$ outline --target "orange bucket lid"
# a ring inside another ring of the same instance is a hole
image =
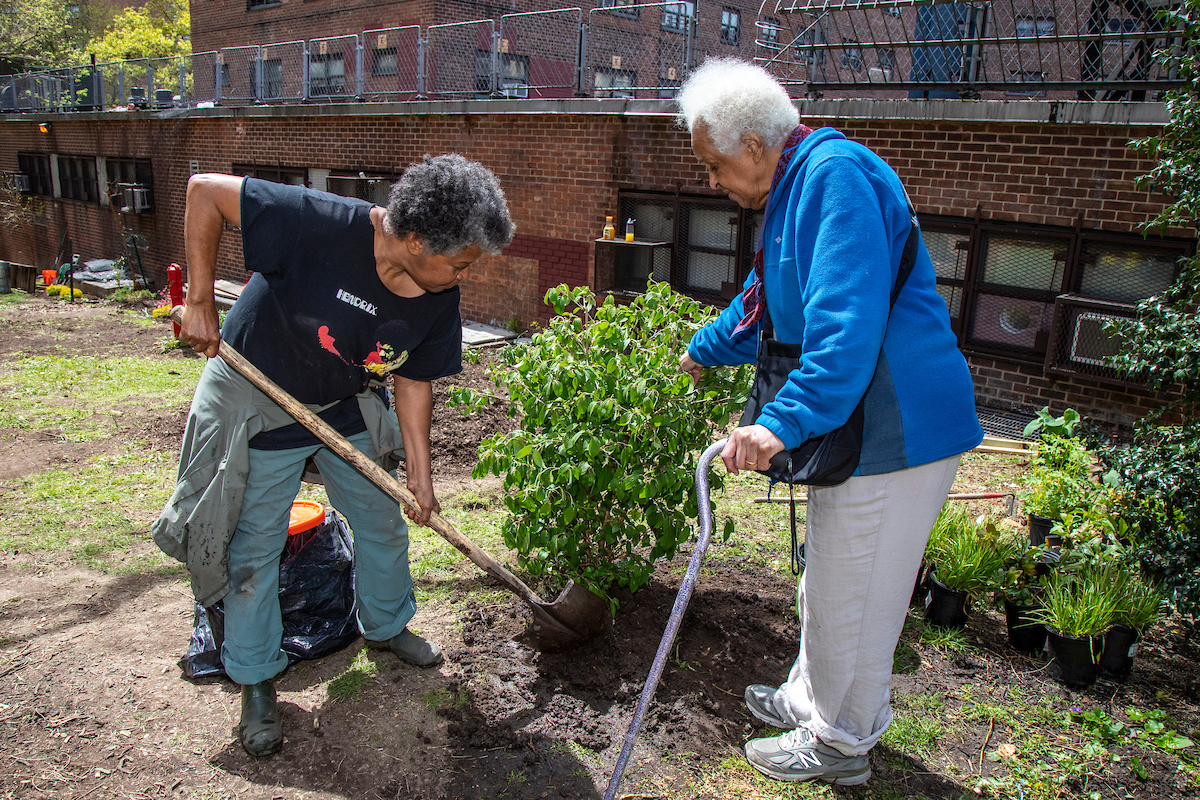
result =
[[[323,505],[315,501],[297,500],[292,504],[289,522],[288,535],[296,535],[311,530],[324,522],[326,513]]]

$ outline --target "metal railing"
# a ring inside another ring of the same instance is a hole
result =
[[[720,6],[699,6],[692,0],[628,4],[623,0],[599,0],[604,6],[506,14],[497,18],[433,25],[373,29],[358,34],[235,47],[171,58],[143,59],[35,71],[0,77],[0,111],[71,111],[303,102],[390,101],[475,98],[541,98],[583,96],[641,98],[670,97],[692,68],[710,55],[736,55],[762,63],[798,95],[957,97],[1003,96],[1145,100],[1181,83],[1157,54],[1184,47],[1178,23],[1163,16],[1155,6],[1163,0],[1125,4],[1078,0],[980,0],[947,3],[928,0],[773,0],[744,31],[728,30]]]
[[[975,97],[990,89],[1011,96],[1045,96],[1049,93],[1081,99],[1146,99],[1146,93],[1178,85],[1178,78],[1156,53],[1183,47],[1179,23],[1166,19],[1154,3],[1072,3],[1031,0],[943,3],[926,0],[779,0],[768,22],[759,21],[760,61],[787,84],[804,86],[808,92],[867,88],[908,90],[910,96]]]

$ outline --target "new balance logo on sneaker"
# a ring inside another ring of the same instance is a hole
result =
[[[824,744],[806,727],[801,726],[781,736],[751,740],[744,748],[750,764],[765,775],[780,780],[797,782],[818,779],[837,785],[850,786],[864,784],[872,775],[867,755],[847,756]]]

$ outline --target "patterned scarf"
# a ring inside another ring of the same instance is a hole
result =
[[[762,234],[760,229],[760,240],[757,244],[754,260],[754,281],[743,293],[744,316],[733,331],[734,335],[755,327],[761,322],[766,307],[765,290],[763,281],[764,271],[763,245],[761,239]],[[798,145],[805,137],[814,131],[801,123],[789,136],[785,143],[773,177],[768,198],[768,207],[770,204],[770,195],[784,175]]]

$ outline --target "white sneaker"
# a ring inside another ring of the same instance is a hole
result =
[[[837,785],[851,786],[863,784],[872,776],[867,755],[847,756],[824,744],[804,725],[780,736],[751,740],[745,746],[746,757],[752,766],[767,776],[780,780],[797,782],[818,779]]]

